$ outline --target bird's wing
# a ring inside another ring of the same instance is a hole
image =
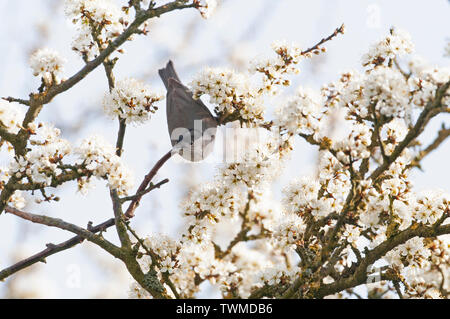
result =
[[[167,100],[167,108],[166,108],[169,133],[170,135],[175,129],[184,128],[196,131],[201,130],[202,134],[207,129],[215,129],[218,123],[206,106],[198,98],[197,100],[193,99],[192,94],[185,86],[175,79],[171,77],[168,81]],[[176,144],[178,140],[176,136],[171,136],[172,142],[172,146]],[[195,123],[195,120],[201,121],[201,127],[199,122]]]

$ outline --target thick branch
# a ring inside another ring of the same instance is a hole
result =
[[[106,47],[94,60],[87,62],[82,69],[68,79],[57,85],[52,86],[47,90],[41,93],[31,94],[29,100],[24,100],[10,97],[5,99],[11,102],[17,102],[30,106],[22,124],[22,128],[16,136],[13,145],[17,156],[25,155],[26,151],[26,147],[29,135],[27,128],[29,123],[35,120],[44,105],[48,103],[57,95],[68,90],[83,79],[87,75],[106,60],[111,54],[134,34],[138,32],[139,26],[147,20],[154,17],[159,17],[163,14],[172,11],[187,8],[197,8],[194,2],[186,4],[186,1],[176,0],[156,8],[150,6],[148,10],[141,10],[136,13],[135,20],[130,24],[128,28]],[[14,192],[13,186],[17,181],[13,175],[8,182],[5,188],[0,195],[0,213],[3,211],[9,199]],[[12,141],[12,136],[7,137]]]
[[[16,138],[17,138],[15,134],[9,132],[6,128],[1,125],[2,124],[0,120],[0,135],[1,139],[5,140],[9,142],[13,145],[15,144]]]
[[[1,281],[13,274],[34,264],[38,262],[46,262],[45,259],[50,256],[59,252],[69,249],[78,244],[83,242],[85,239],[83,236],[77,235],[68,240],[58,244],[47,244],[47,248],[25,259],[20,261],[13,265],[0,271],[0,281]],[[93,233],[101,232],[114,225],[114,219],[109,219],[107,221],[92,227],[88,226],[88,230]]]
[[[143,11],[142,10],[137,13],[134,21],[130,24],[128,28],[113,41],[94,59],[90,61],[78,72],[65,81],[57,85],[53,86],[43,93],[35,95],[35,100],[39,101],[42,104],[47,104],[57,95],[69,89],[82,80],[87,75],[97,67],[111,54],[133,35],[133,34],[138,33],[138,29],[140,25],[150,18],[159,17],[163,14],[172,11],[187,8],[194,8],[195,6],[193,3],[187,4],[184,1],[176,0],[156,8]]]
[[[55,227],[60,229],[69,231],[78,235],[96,244],[108,252],[112,255],[117,258],[122,259],[122,254],[120,248],[116,246],[102,237],[97,235],[90,231],[76,225],[67,222],[61,219],[48,216],[29,213],[19,210],[8,205],[5,209],[6,212],[14,215],[34,223],[42,224],[51,227]]]
[[[433,100],[428,102],[425,108],[420,115],[412,129],[410,129],[408,133],[404,139],[394,150],[391,155],[387,156],[381,165],[371,174],[370,179],[375,180],[398,158],[406,147],[408,147],[411,142],[419,136],[428,122],[433,116],[438,114],[432,111],[440,108],[442,99],[446,92],[450,86],[450,80],[437,89],[435,96]]]
[[[46,258],[61,251],[66,250],[84,241],[84,237],[78,235],[66,241],[58,244],[49,244],[47,248],[36,254],[0,271],[0,282],[13,274],[36,263],[43,261]],[[88,230],[94,233],[106,231],[110,227],[115,225],[115,220],[116,219],[112,218],[104,222],[95,226],[89,227],[88,226]],[[152,190],[156,188],[155,186]]]
[[[440,227],[428,226],[412,226],[405,230],[390,238],[373,249],[368,252],[359,265],[352,276],[337,281],[331,284],[323,285],[314,293],[314,297],[319,298],[353,287],[363,284],[367,279],[367,270],[369,266],[382,257],[388,252],[394,248],[417,236],[427,238],[431,238],[450,233],[450,224],[439,226]]]
[[[439,129],[438,135],[432,143],[418,154],[414,159],[410,165],[410,167],[419,166],[420,168],[420,164],[421,160],[431,153],[431,152],[435,150],[446,140],[449,135],[450,137],[450,128],[448,128],[442,127],[440,131]]]

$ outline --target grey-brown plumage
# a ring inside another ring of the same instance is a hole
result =
[[[216,132],[217,122],[209,110],[200,99],[194,99],[191,91],[185,86],[181,82],[174,68],[172,61],[169,61],[165,68],[159,70],[159,74],[167,90],[166,111],[169,135],[170,135],[172,146],[177,146],[182,157],[190,161],[198,161],[204,159],[213,150],[214,140]]]

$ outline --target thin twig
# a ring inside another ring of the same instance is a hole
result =
[[[27,100],[22,99],[18,98],[10,97],[3,97],[1,98],[9,102],[15,102],[25,105],[29,106],[29,101]]]
[[[137,194],[121,198],[120,199],[121,202],[125,202],[127,201],[134,200],[143,196],[156,188],[160,188],[163,184],[165,184],[169,182],[169,179],[165,179],[155,184],[151,184],[148,188],[141,192],[137,193]]]
[[[143,181],[141,183],[136,193],[137,194],[144,192],[146,188],[157,173],[162,166],[163,166],[165,162],[171,158],[172,154],[172,150],[171,150],[164,155],[154,166],[150,171],[145,177]],[[128,219],[133,217],[134,216],[134,212],[139,204],[140,200],[142,197],[142,195],[138,196],[131,201],[131,202],[124,216]]]
[[[119,247],[116,246],[112,243],[100,236],[88,230],[78,226],[74,224],[69,223],[61,219],[43,215],[34,214],[22,211],[17,209],[10,206],[5,207],[5,212],[12,214],[16,216],[32,222],[69,231],[78,235],[96,244],[117,258],[123,258]]]
[[[13,274],[34,264],[38,262],[46,262],[45,259],[50,256],[59,252],[69,249],[78,244],[82,243],[86,239],[82,236],[78,235],[73,237],[68,240],[58,244],[47,244],[47,248],[35,254],[12,265],[11,266],[0,271],[0,281],[1,281]],[[106,221],[95,226],[89,226],[88,229],[90,232],[94,233],[106,231],[106,229],[114,225],[114,219],[110,219]]]
[[[432,143],[423,150],[419,152],[419,153],[414,159],[408,167],[414,167],[414,166],[418,167],[423,158],[424,158],[439,147],[450,135],[450,128],[445,128],[444,126],[439,130],[438,135]]]
[[[301,52],[303,53],[300,54],[304,55],[308,53],[312,52],[316,50],[320,50],[320,46],[325,43],[331,40],[335,37],[340,33],[343,34],[345,29],[345,27],[343,23],[341,26],[335,29],[335,30],[332,34],[325,38],[321,39],[318,43],[311,47]]]

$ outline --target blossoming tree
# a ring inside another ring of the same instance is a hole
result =
[[[149,34],[148,20],[174,10],[194,8],[206,19],[215,5],[215,1],[177,0],[158,6],[154,1],[129,0],[121,9],[108,0],[66,0],[66,15],[78,27],[72,49],[79,53],[85,64],[81,70],[66,79],[63,72],[64,59],[52,49],[40,49],[31,56],[30,63],[34,75],[41,79],[41,86],[26,99],[5,96],[0,104],[0,131],[2,150],[10,160],[9,166],[1,168],[0,210],[32,222],[73,232],[76,236],[62,243],[48,245],[45,250],[0,271],[0,281],[48,257],[88,240],[123,262],[134,281],[130,288],[130,297],[147,298],[193,298],[205,281],[219,288],[224,298],[314,298],[359,296],[355,288],[364,285],[369,297],[395,296],[402,298],[445,298],[449,297],[450,211],[450,196],[442,191],[416,192],[410,180],[410,172],[419,167],[422,159],[440,146],[450,134],[450,129],[443,125],[432,143],[423,147],[417,140],[431,119],[450,111],[450,69],[431,67],[422,59],[411,57],[413,44],[408,33],[394,28],[362,57],[362,70],[337,75],[337,80],[317,90],[300,87],[296,93],[273,108],[269,96],[285,94],[283,88],[291,85],[289,77],[299,72],[299,65],[319,54],[325,54],[325,43],[345,32],[342,26],[310,48],[302,49],[295,44],[273,43],[273,56],[249,64],[248,72],[241,73],[225,68],[205,68],[188,84],[195,98],[207,97],[219,124],[236,123],[241,127],[265,130],[266,138],[250,145],[236,159],[220,164],[213,180],[190,193],[180,207],[186,226],[178,238],[158,234],[140,235],[130,227],[140,199],[155,189],[163,186],[168,180],[154,181],[157,171],[173,156],[170,151],[153,166],[133,193],[133,173],[121,157],[127,125],[147,122],[164,99],[147,85],[132,78],[114,79],[114,66],[120,62],[119,47],[136,36]],[[60,129],[39,121],[39,113],[56,96],[69,90],[94,69],[103,66],[109,89],[102,100],[105,114],[119,122],[116,145],[110,145],[100,136],[93,136],[76,145],[60,137]],[[77,181],[79,190],[83,192],[94,177],[106,181],[113,206],[110,219],[100,224],[81,227],[57,218],[26,212],[23,192],[29,192],[43,202],[60,200],[48,190],[70,181]],[[303,139],[319,151],[319,173],[295,178],[284,189],[281,203],[273,198],[273,182],[282,170],[293,148],[295,138]],[[239,228],[227,238],[225,245],[217,243],[217,233],[223,224],[234,222]],[[346,134],[337,138],[330,129],[330,123],[340,115]],[[117,245],[102,237],[102,232],[111,227],[116,230],[121,244]],[[265,114],[270,107],[274,110],[272,119]]]

